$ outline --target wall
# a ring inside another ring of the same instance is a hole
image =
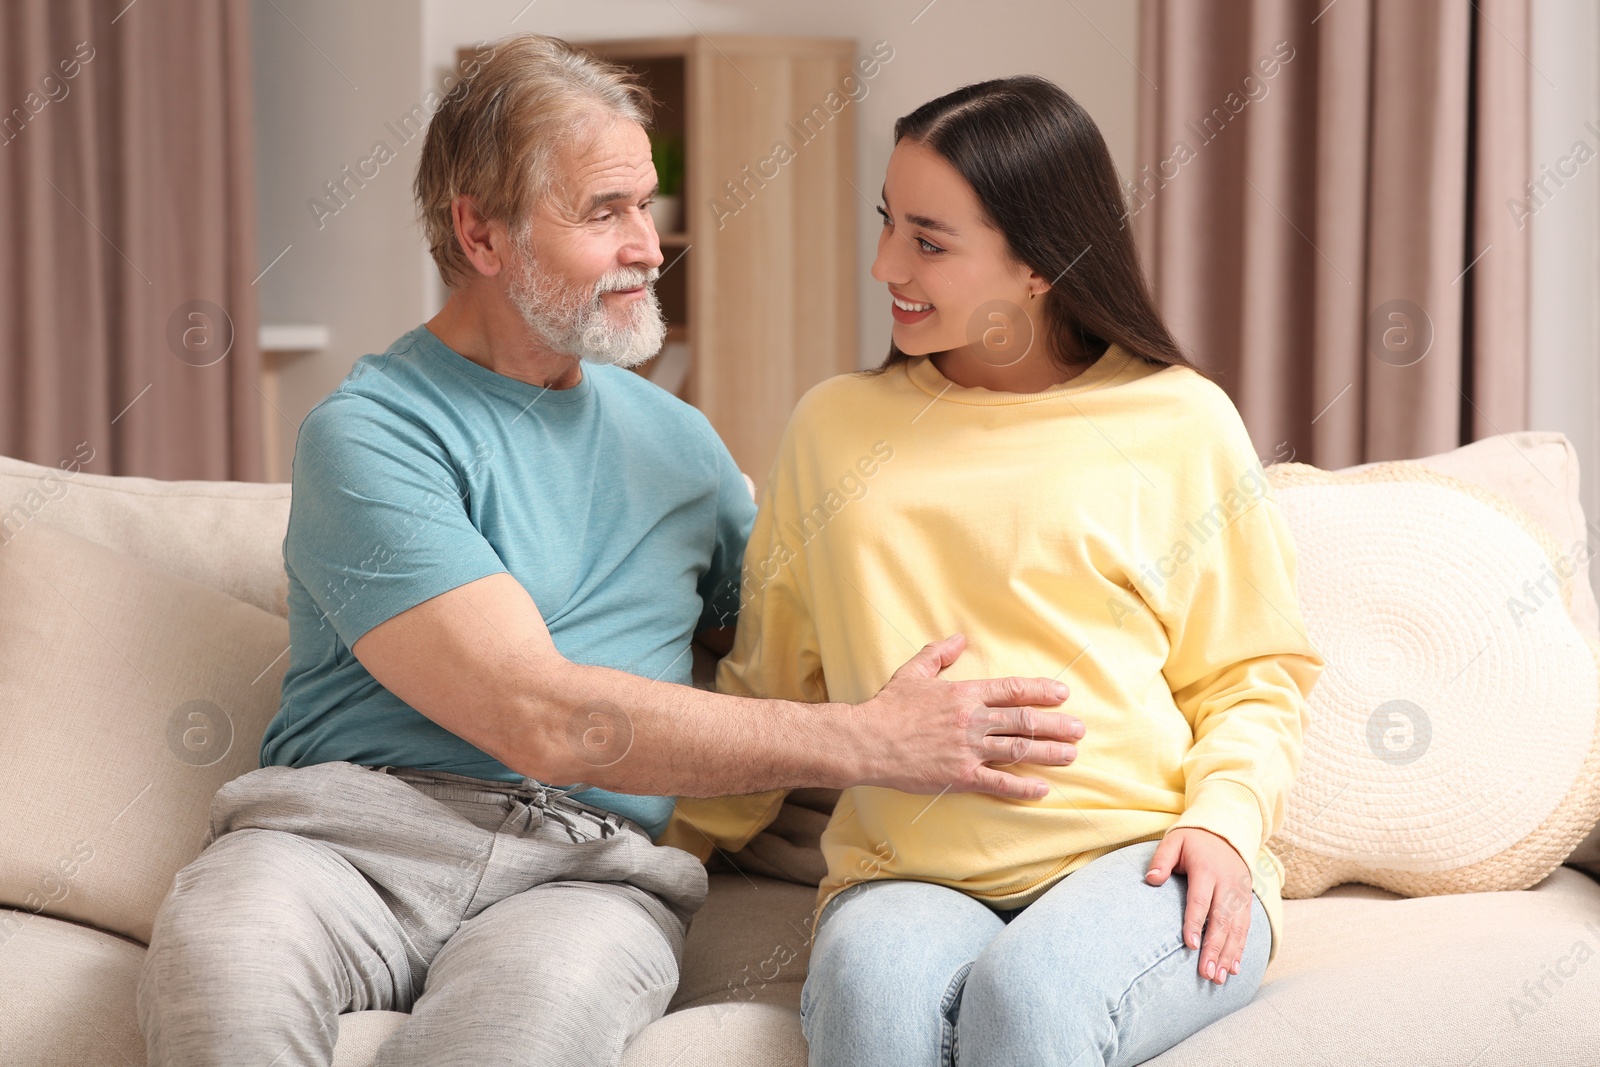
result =
[[[406,143],[390,127],[422,99],[422,0],[253,0],[252,10],[260,264],[267,272],[258,280],[263,324],[324,324],[331,332],[330,346],[322,352],[280,357],[280,447],[275,458],[278,477],[287,479],[296,428],[311,407],[338,385],[358,356],[382,348],[421,321],[425,292],[421,260],[427,257],[413,218],[410,189],[421,138]],[[329,182],[340,184],[337,197],[327,191]],[[395,155],[374,151],[382,141]]]
[[[1583,506],[1590,523],[1589,551],[1600,553],[1600,356],[1600,12],[1591,0],[1538,0],[1534,3],[1530,55],[1534,118],[1530,136],[1535,177],[1544,177],[1546,165],[1557,178],[1547,182],[1531,219],[1532,271],[1530,290],[1530,428],[1564,431],[1578,451]],[[1590,562],[1591,581],[1600,589],[1600,556]],[[1581,162],[1580,142],[1587,147],[1587,162]]]

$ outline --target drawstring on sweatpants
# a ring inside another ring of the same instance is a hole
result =
[[[571,793],[589,788],[585,783],[579,783],[560,788],[546,786],[526,778],[524,786],[511,786],[507,792],[525,799],[540,810],[541,815],[552,817],[566,830],[571,840],[576,844],[581,841],[573,814],[556,805],[556,801],[568,797]],[[602,839],[609,837],[620,829],[620,825],[613,822],[613,816],[609,813],[600,814],[600,830]]]
[[[580,837],[573,813],[562,809],[556,802],[576,792],[590,788],[586,783],[577,783],[561,788],[548,786],[527,777],[521,784],[484,780],[479,780],[470,785],[459,785],[447,779],[466,777],[447,772],[432,772],[382,765],[370,769],[405,779],[403,772],[409,772],[429,781],[513,797],[524,800],[539,811],[541,819],[546,816],[552,817],[565,829],[573,843],[580,843],[585,839]],[[610,837],[622,829],[621,816],[585,804],[599,820],[601,840]]]

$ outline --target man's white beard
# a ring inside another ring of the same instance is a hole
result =
[[[534,263],[526,248],[507,292],[527,324],[555,351],[592,363],[634,367],[657,355],[665,339],[666,324],[654,287],[660,269],[624,268],[605,274],[591,290],[565,286]],[[617,323],[605,306],[602,293],[646,286],[645,297],[627,307],[625,322]]]

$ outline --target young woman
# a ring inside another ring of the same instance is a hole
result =
[[[1157,314],[1137,261],[1114,168],[1097,126],[1073,99],[1045,79],[1020,77],[965,86],[900,119],[883,189],[883,226],[872,276],[887,285],[894,341],[881,368],[820,383],[799,402],[768,480],[745,560],[744,599],[734,649],[718,669],[721,689],[811,702],[866,699],[915,648],[931,640],[945,677],[1052,675],[1070,684],[1069,711],[1087,727],[1071,766],[1021,768],[1049,789],[1031,801],[953,792],[932,798],[865,786],[844,791],[822,840],[828,866],[801,1008],[813,1066],[1139,1064],[1251,1000],[1281,939],[1280,863],[1262,844],[1278,829],[1300,756],[1307,696],[1325,664],[1306,638],[1296,603],[1294,547],[1238,413],[1224,392],[1185,358]],[[679,822],[734,850],[772,817],[780,795],[679,803]]]

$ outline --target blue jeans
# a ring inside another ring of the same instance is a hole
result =
[[[855,885],[831,899],[821,916],[800,1007],[812,1067],[895,1067],[1055,1065],[1122,1067],[1144,1062],[1251,1001],[1267,967],[1271,935],[1263,904],[1252,893],[1251,922],[1238,973],[1220,987],[1198,975],[1199,951],[1181,942],[1188,878],[1174,873],[1159,887],[1143,880],[1158,843],[1151,841],[1116,849],[1068,875],[1027,908],[1000,912],[956,890],[923,882],[882,880]]]

